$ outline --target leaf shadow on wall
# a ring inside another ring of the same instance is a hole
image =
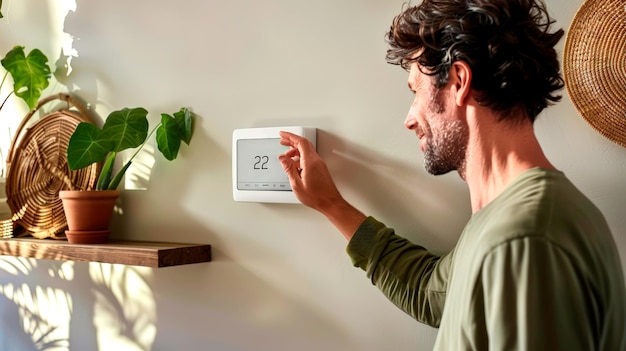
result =
[[[62,298],[64,291],[67,287],[62,279],[51,281],[47,279],[33,279],[34,276],[38,276],[42,267],[37,260],[18,257],[4,257],[0,258],[0,269],[3,273],[0,282],[0,294],[2,298],[2,331],[11,331],[12,337],[2,339],[2,350],[45,350],[51,348],[69,347],[68,321],[58,323],[58,319],[71,309],[71,301]]]
[[[0,269],[3,273],[0,280],[0,298],[2,330],[11,333],[11,337],[0,340],[0,348],[4,350],[86,350],[109,349],[148,350],[153,346],[155,321],[152,292],[146,289],[150,277],[138,267],[93,263],[39,260],[16,257],[0,257]]]

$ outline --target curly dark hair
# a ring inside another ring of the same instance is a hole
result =
[[[505,118],[515,109],[523,108],[531,122],[547,106],[562,99],[554,93],[564,87],[564,82],[561,76],[558,58],[554,47],[565,33],[561,28],[551,34],[550,28],[554,21],[548,14],[545,4],[540,0],[424,0],[420,5],[414,6],[405,5],[402,13],[394,18],[390,31],[385,36],[390,47],[386,56],[387,62],[408,69],[413,62],[417,62],[423,72],[435,77],[435,87],[443,87],[447,82],[451,64],[456,61],[465,61],[473,72],[471,87],[475,92],[474,97],[480,104],[501,112],[501,118]]]

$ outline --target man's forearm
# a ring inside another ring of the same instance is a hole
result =
[[[334,202],[324,209],[320,209],[319,211],[326,216],[331,223],[340,231],[347,240],[350,240],[355,232],[367,217],[364,214],[344,200]]]

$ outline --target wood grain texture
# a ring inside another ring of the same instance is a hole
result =
[[[206,262],[211,262],[211,246],[204,244],[168,243],[160,242],[122,241],[112,241],[108,243],[91,245],[71,244],[65,241],[47,239],[17,238],[0,239],[0,255],[16,256],[39,259],[77,261],[96,262],[150,267],[157,268]]]

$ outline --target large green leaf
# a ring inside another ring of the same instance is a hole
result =
[[[124,109],[112,112],[107,118],[103,127],[103,138],[110,140],[114,143],[113,152],[118,152],[123,150],[140,146],[146,139],[148,135],[148,122],[147,117],[148,111],[143,108],[124,108]]]
[[[83,168],[97,162],[104,160],[115,144],[110,140],[102,139],[102,132],[98,127],[93,124],[85,122],[80,122],[72,135],[69,141],[67,152],[68,167],[72,170]]]
[[[171,161],[176,158],[180,147],[181,137],[181,133],[179,129],[179,125],[175,119],[166,114],[162,114],[161,124],[156,131],[156,139],[158,148],[165,158]]]
[[[10,73],[13,78],[14,84],[14,93],[25,101],[31,110],[35,108],[44,89],[48,87],[51,71],[48,65],[48,58],[38,49],[33,49],[26,57],[23,46],[16,46],[6,54],[5,58],[1,60],[2,66]]]

